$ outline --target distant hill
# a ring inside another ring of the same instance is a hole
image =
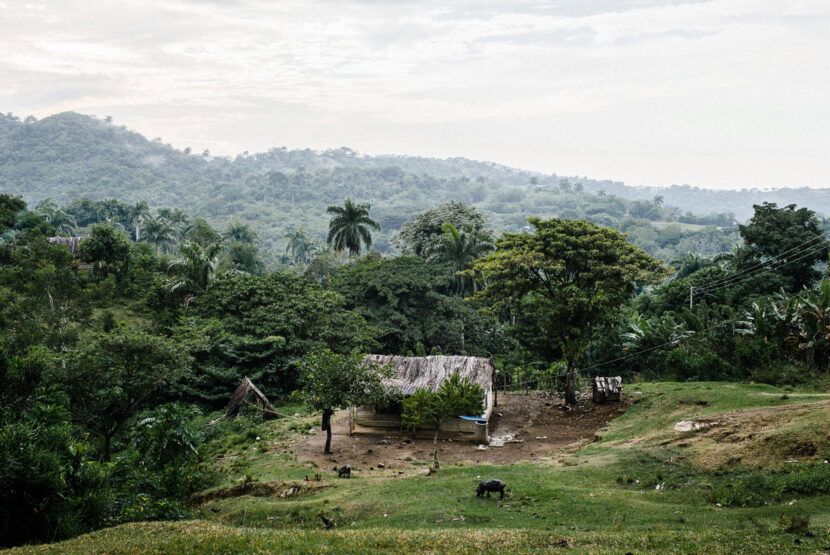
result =
[[[322,238],[326,225],[325,206],[341,202],[347,197],[372,204],[372,213],[384,226],[376,241],[378,249],[389,250],[391,233],[418,212],[447,200],[461,200],[488,213],[495,230],[519,230],[529,215],[581,217],[628,231],[645,220],[664,228],[667,223],[730,226],[734,221],[730,212],[740,221],[752,214],[752,204],[765,200],[803,205],[822,213],[830,213],[830,191],[805,189],[714,191],[682,186],[666,188],[630,187],[618,182],[543,174],[462,158],[438,159],[407,156],[363,156],[347,148],[324,151],[275,149],[262,153],[226,158],[178,150],[106,121],[71,112],[24,122],[10,115],[0,117],[0,191],[21,195],[31,204],[49,196],[61,204],[82,196],[98,199],[146,200],[154,207],[179,207],[193,215],[205,216],[220,226],[235,218],[246,219],[260,233],[265,249],[278,249],[283,234],[301,226]],[[659,239],[646,247],[655,254],[664,254]],[[642,242],[635,232],[633,242]],[[714,206],[721,215],[712,214]]]

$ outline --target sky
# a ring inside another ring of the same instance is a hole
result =
[[[42,117],[68,110],[104,117],[175,146],[227,156],[277,147],[326,149],[346,146],[365,154],[403,154],[488,160],[535,171],[623,181],[630,185],[667,186],[680,183],[709,188],[830,187],[830,0],[631,0],[492,1],[306,0],[21,1],[0,0],[0,112]]]

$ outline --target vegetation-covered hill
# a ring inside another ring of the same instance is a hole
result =
[[[282,250],[284,234],[303,227],[319,240],[326,235],[325,208],[348,197],[372,204],[372,216],[382,225],[374,246],[383,253],[392,250],[392,234],[414,214],[448,200],[463,201],[487,214],[495,231],[519,231],[529,216],[582,218],[621,229],[631,235],[631,240],[652,254],[666,258],[691,252],[714,254],[735,242],[734,232],[713,240],[713,228],[701,230],[700,225],[730,226],[752,214],[751,203],[766,200],[806,205],[821,213],[830,213],[830,197],[824,191],[784,189],[773,191],[708,191],[686,186],[663,189],[628,187],[616,182],[538,174],[492,163],[453,158],[444,160],[405,156],[362,156],[347,148],[322,152],[276,148],[257,154],[244,153],[233,159],[175,149],[158,139],[150,140],[113,122],[73,113],[63,113],[39,120],[0,116],[0,191],[21,195],[32,205],[48,196],[62,205],[82,196],[98,199],[146,200],[153,208],[167,207],[180,208],[194,216],[204,216],[220,228],[235,218],[248,222],[259,234],[264,250]],[[677,236],[695,236],[705,234],[682,246]]]

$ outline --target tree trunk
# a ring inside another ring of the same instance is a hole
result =
[[[105,442],[104,451],[104,462],[111,462],[111,445],[112,435],[106,434],[104,437],[104,444]]]
[[[330,448],[332,432],[331,431],[331,417],[333,413],[332,409],[324,409],[322,415],[322,430],[326,432],[326,439],[324,451],[324,454],[330,454],[331,452]]]
[[[572,406],[577,404],[575,389],[575,369],[572,362],[568,359],[567,365],[567,369],[565,383],[565,396],[567,405]]]
[[[437,446],[437,440],[439,432],[440,424],[440,420],[436,425],[436,430],[434,436],[433,445],[434,449],[433,456],[433,470],[439,470],[439,464],[437,456],[438,447]]]

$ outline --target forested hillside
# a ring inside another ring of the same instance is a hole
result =
[[[313,240],[322,241],[327,227],[326,207],[348,197],[371,204],[373,217],[382,225],[373,245],[381,252],[395,251],[394,234],[412,215],[446,201],[461,201],[484,212],[495,232],[523,230],[527,216],[578,218],[617,228],[628,234],[630,240],[650,253],[667,260],[691,252],[712,255],[731,248],[737,241],[736,222],[752,214],[752,203],[767,200],[805,205],[821,213],[829,213],[830,199],[823,191],[782,189],[775,191],[707,191],[686,186],[663,189],[628,187],[616,182],[539,174],[490,163],[457,158],[442,160],[404,156],[362,156],[347,148],[321,152],[280,148],[257,154],[244,153],[233,159],[174,149],[160,138],[151,140],[110,122],[74,113],[64,113],[39,120],[0,116],[0,191],[22,195],[32,206],[45,197],[64,205],[79,197],[147,202],[151,208],[176,207],[222,228],[235,219],[246,221],[259,236],[266,261],[274,262],[287,245],[286,235],[304,229]]]

